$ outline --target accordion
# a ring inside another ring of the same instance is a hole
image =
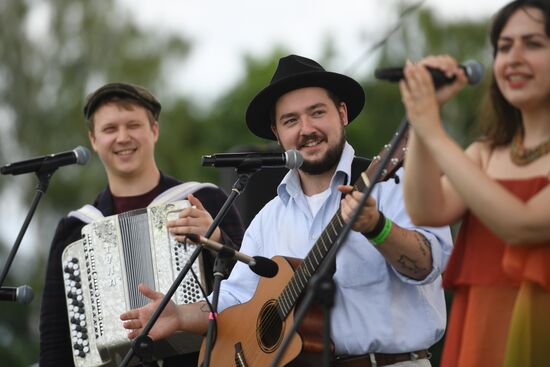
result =
[[[128,331],[122,327],[120,315],[128,310],[143,306],[150,301],[138,291],[138,284],[143,283],[155,290],[166,293],[194,250],[194,246],[189,247],[174,240],[166,228],[166,221],[177,218],[180,211],[190,205],[186,199],[175,202],[159,205],[102,218],[84,226],[81,239],[69,245],[63,252],[62,263],[73,354],[75,366],[115,366],[120,364],[132,344],[127,335]],[[154,342],[154,359],[160,359],[173,355],[196,351],[200,348],[201,336],[181,332],[165,340]],[[172,299],[176,304],[193,303],[204,299],[199,285],[190,272],[184,279]],[[204,286],[205,282],[202,267],[202,257],[191,266]],[[135,357],[130,364],[138,362]]]

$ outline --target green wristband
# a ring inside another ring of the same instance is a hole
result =
[[[393,224],[391,220],[386,217],[384,225],[382,229],[379,234],[375,237],[370,239],[370,242],[374,244],[374,245],[378,245],[385,241],[389,235],[391,231],[392,225]]]

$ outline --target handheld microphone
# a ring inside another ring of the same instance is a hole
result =
[[[16,288],[10,287],[0,287],[0,301],[5,301],[16,302],[22,304],[29,304],[33,300],[34,294],[33,289],[25,284],[24,286],[20,286]]]
[[[297,150],[290,150],[283,153],[259,153],[255,152],[239,153],[225,153],[202,156],[202,166],[223,167],[246,168],[266,168],[285,167],[291,169],[302,167],[303,158]]]
[[[274,277],[278,271],[278,265],[273,260],[260,256],[251,257],[229,247],[209,239],[205,237],[194,234],[186,234],[187,238],[193,242],[202,244],[205,247],[214,251],[227,253],[235,259],[248,265],[253,272],[260,276],[270,278]]]
[[[47,155],[13,163],[8,164],[0,168],[0,173],[4,175],[11,174],[16,175],[33,172],[46,172],[50,170],[54,170],[62,166],[75,164],[83,165],[87,163],[90,157],[90,151],[86,148],[82,146],[78,146],[75,150],[60,153]]]
[[[464,70],[470,85],[478,84],[483,79],[484,71],[483,65],[477,61],[473,60],[470,60],[463,63],[460,67]],[[375,69],[375,78],[392,82],[398,82],[402,79],[404,79],[403,67],[395,67],[397,68]],[[456,76],[448,77],[441,70],[427,66],[426,68],[429,72],[436,88],[446,84],[449,84],[455,81]]]

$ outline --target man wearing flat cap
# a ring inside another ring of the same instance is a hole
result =
[[[141,86],[125,83],[111,83],[101,87],[87,97],[84,114],[88,127],[88,135],[91,145],[103,164],[107,178],[107,187],[98,194],[93,204],[72,212],[59,222],[50,249],[40,315],[40,366],[73,366],[74,342],[69,326],[61,260],[63,250],[70,244],[80,239],[82,227],[95,218],[108,216],[146,207],[154,201],[165,200],[188,199],[193,207],[182,210],[177,220],[169,222],[170,232],[176,235],[176,240],[182,240],[184,232],[204,235],[226,199],[225,193],[213,184],[185,184],[161,172],[156,163],[154,151],[159,135],[159,120],[161,105],[149,91]],[[212,235],[212,239],[238,249],[243,238],[243,230],[239,214],[232,208]],[[197,362],[197,353],[165,358],[163,366],[194,366]],[[212,275],[212,258],[204,252],[205,276]]]
[[[362,110],[365,98],[363,90],[356,81],[344,75],[327,71],[315,61],[294,54],[281,59],[269,85],[257,94],[248,106],[246,122],[250,130],[259,137],[278,141],[284,150],[297,149],[305,159],[301,168],[290,170],[278,186],[277,195],[258,214],[245,232],[241,251],[252,256],[281,256],[305,259],[301,267],[292,272],[288,262],[279,261],[279,273],[294,274],[278,291],[266,297],[265,282],[238,263],[228,279],[222,283],[219,304],[218,334],[214,349],[229,345],[224,354],[213,352],[211,364],[216,367],[226,365],[223,361],[232,348],[242,350],[239,354],[250,366],[269,366],[280,339],[278,332],[290,329],[293,308],[319,264],[360,201],[363,193],[351,190],[352,177],[356,176],[354,150],[346,140],[346,127]],[[401,185],[394,178],[377,184],[360,213],[336,258],[334,306],[331,311],[331,338],[334,344],[335,366],[430,366],[428,349],[443,336],[446,321],[445,304],[440,275],[445,266],[452,247],[449,228],[426,228],[414,226],[404,208]],[[200,305],[172,306],[165,317],[178,322],[163,322],[149,335],[161,339],[179,329],[204,333],[209,315],[200,313]],[[151,306],[126,312],[122,317],[126,328],[139,330],[150,317]],[[283,362],[298,361],[307,350],[309,334],[303,334],[303,345],[296,337]],[[252,320],[251,330],[235,337],[228,326],[238,318],[240,327],[245,329],[244,320]],[[143,288],[144,294],[158,302],[159,294]],[[320,365],[320,363],[301,360],[299,366]],[[255,334],[256,320],[260,320],[259,331]],[[266,298],[265,304],[254,300]],[[284,325],[274,322],[282,318]],[[258,305],[256,313],[250,310]]]

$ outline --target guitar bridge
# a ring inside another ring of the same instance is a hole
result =
[[[242,346],[240,342],[239,342],[235,344],[235,362],[237,367],[246,367],[248,366],[244,357],[244,352],[243,354]]]

